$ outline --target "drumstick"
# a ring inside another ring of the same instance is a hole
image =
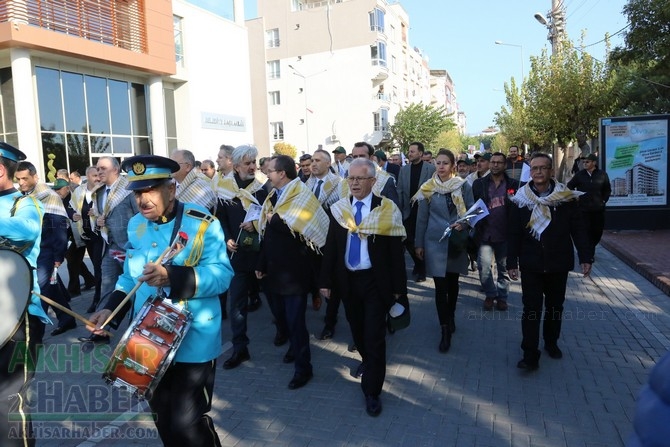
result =
[[[136,284],[109,316],[100,327],[99,329],[103,330],[105,326],[111,322],[111,321],[125,305],[132,296],[136,293],[139,288],[144,282],[139,280]],[[163,258],[172,250],[172,246],[168,246],[164,251],[159,257],[153,264],[158,265],[162,262]]]
[[[48,304],[64,312],[85,324],[88,326],[96,326],[91,321],[64,306],[49,298],[34,291],[32,293],[37,296]],[[106,336],[113,336],[110,332],[102,330]]]

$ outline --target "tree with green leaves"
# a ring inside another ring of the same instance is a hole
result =
[[[446,131],[456,126],[445,110],[445,106],[437,107],[418,103],[420,104],[413,104],[399,111],[395,116],[394,123],[390,125],[390,130],[394,139],[404,153],[408,150],[410,143],[416,141],[420,141],[428,148],[432,148],[441,132]]]
[[[435,149],[442,148],[449,149],[458,153],[462,152],[464,148],[461,136],[457,128],[455,127],[447,131],[444,131],[440,133],[435,141],[434,145]],[[432,151],[436,154],[436,149]]]
[[[629,27],[624,36],[624,46],[615,48],[610,55],[610,67],[613,72],[617,72],[622,79],[620,91],[621,105],[617,115],[628,115],[670,112],[670,7],[667,0],[630,0],[623,10],[628,19]]]

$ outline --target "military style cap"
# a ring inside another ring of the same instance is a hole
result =
[[[488,161],[491,159],[492,155],[490,152],[485,152],[483,153],[478,153],[474,155],[475,160],[476,159],[483,158],[483,159]]]
[[[175,161],[165,157],[153,155],[138,155],[124,160],[121,167],[127,174],[128,184],[125,189],[132,190],[140,190],[156,186],[168,179],[172,178],[171,174],[179,170],[179,164]]]
[[[69,187],[69,182],[63,179],[59,178],[58,180],[57,178],[52,187],[53,190],[58,190],[64,187]]]
[[[16,148],[4,142],[0,142],[0,156],[7,159],[12,161],[17,162],[24,160],[27,158],[25,154]]]
[[[344,147],[340,146],[338,146],[331,152],[333,153],[337,153],[346,154],[346,149]]]
[[[385,162],[387,161],[387,157],[385,152],[382,150],[377,150],[374,154],[378,159]]]

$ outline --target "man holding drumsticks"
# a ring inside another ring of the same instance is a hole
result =
[[[193,317],[190,329],[177,351],[174,364],[170,366],[149,399],[149,404],[156,417],[156,423],[162,442],[167,446],[220,445],[212,419],[206,414],[211,408],[216,358],[222,353],[221,338],[221,310],[218,295],[228,289],[233,273],[226,251],[220,249],[226,242],[221,227],[213,216],[203,207],[190,203],[183,204],[175,199],[175,185],[171,175],[179,169],[178,163],[165,157],[146,155],[138,155],[125,160],[122,167],[128,174],[128,189],[133,191],[140,212],[128,221],[128,246],[123,272],[102,309],[91,316],[91,320],[98,328],[87,328],[96,334],[139,281],[140,285],[132,299],[122,305],[121,311],[109,322],[113,327],[117,326],[129,310],[135,316],[147,300],[163,292],[172,303],[190,311]],[[178,233],[186,235],[186,244],[172,258],[156,263],[164,250],[172,244]]]

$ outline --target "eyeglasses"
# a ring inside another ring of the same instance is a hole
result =
[[[359,183],[365,180],[371,179],[376,177],[347,177],[347,181],[351,183]]]
[[[530,167],[530,171],[533,172],[541,172],[541,171],[545,172],[550,170],[553,168],[550,166],[532,166],[534,167]]]

